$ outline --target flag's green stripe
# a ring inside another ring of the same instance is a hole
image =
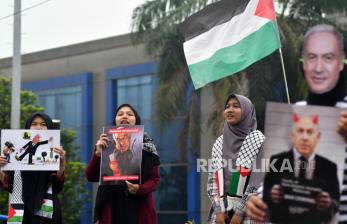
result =
[[[45,212],[51,212],[52,214],[53,210],[53,207],[51,206],[42,205],[40,210],[41,210]]]
[[[230,185],[229,188],[229,192],[228,190],[229,195],[234,196],[236,195],[239,183],[240,176],[240,172],[238,171],[233,171],[231,175]]]
[[[210,58],[200,62],[188,66],[195,87],[195,89],[200,88],[209,83],[233,74],[242,70],[248,66],[268,55],[280,47],[280,40],[276,23],[272,21],[267,23],[257,31],[251,34],[236,44],[231,46],[220,49]]]
[[[12,218],[7,221],[9,222],[22,222],[23,218],[23,216],[13,216]]]

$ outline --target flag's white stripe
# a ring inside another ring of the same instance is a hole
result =
[[[34,214],[36,215],[47,218],[52,219],[53,213],[54,212],[47,212],[39,210],[39,211]]]
[[[248,176],[244,177],[240,174],[238,186],[236,194],[238,196],[242,196],[243,194],[243,189],[244,189],[247,177]]]
[[[219,25],[202,34],[191,39],[183,44],[184,48],[185,55],[188,65],[194,64],[201,61],[205,60],[209,58],[219,49],[236,44],[241,40],[260,29],[263,25],[270,21],[268,19],[256,16],[254,16],[258,1],[252,0],[246,8],[243,13],[234,17],[228,22]]]
[[[41,205],[49,206],[53,207],[53,201],[48,199],[47,200],[46,198],[45,203],[44,203]]]
[[[20,209],[16,210],[15,208],[16,215],[15,213],[15,216],[23,216],[24,212],[25,211]]]
[[[52,194],[52,185],[50,185],[46,193]]]
[[[223,169],[221,169],[217,171],[218,177],[219,185],[220,193],[219,191],[220,195],[220,196],[224,196],[224,180]]]

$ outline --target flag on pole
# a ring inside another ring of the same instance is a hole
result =
[[[242,70],[257,61],[267,56],[277,49],[281,46],[276,19],[273,0],[224,0],[211,4],[195,14],[191,16],[178,27],[185,39],[183,46],[185,55],[189,70],[195,89],[200,88],[213,81],[229,76]]]

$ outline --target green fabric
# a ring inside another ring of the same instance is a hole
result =
[[[23,216],[13,216],[12,218],[8,220],[8,223],[13,222],[22,222],[23,220]]]
[[[53,212],[53,207],[52,206],[42,205],[40,210],[46,212],[54,213]]]
[[[232,196],[235,196],[237,193],[239,182],[240,176],[240,172],[238,171],[234,171],[231,173],[231,177],[230,184],[228,194]]]

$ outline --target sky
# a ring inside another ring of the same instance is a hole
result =
[[[137,6],[143,4],[146,0],[22,0],[22,10],[36,5],[38,6],[27,10],[22,13],[22,54],[34,52],[68,45],[78,43],[129,33],[131,28],[131,22],[132,10]],[[0,0],[0,58],[8,57],[12,57],[13,27],[13,16],[8,16],[13,14],[14,8],[14,0]]]

